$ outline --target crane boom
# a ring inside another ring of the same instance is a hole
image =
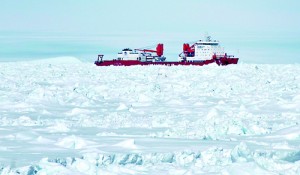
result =
[[[137,51],[146,52],[150,52],[154,53],[155,52],[156,53],[158,51],[154,50],[142,49],[134,49]]]
[[[163,44],[159,43],[156,48],[156,50],[144,49],[135,49],[136,51],[147,52],[156,53],[158,57],[161,57],[163,54],[164,48]]]

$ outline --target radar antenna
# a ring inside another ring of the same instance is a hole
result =
[[[210,42],[211,40],[211,36],[207,36],[206,39],[206,41]]]

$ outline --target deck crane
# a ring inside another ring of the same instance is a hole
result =
[[[135,49],[135,51],[138,51],[146,53],[148,52],[152,53],[156,53],[157,55],[157,56],[161,57],[163,54],[164,49],[164,45],[160,43],[159,43],[156,48],[156,50],[144,49]]]
[[[183,53],[182,51],[179,55],[179,57],[184,57],[184,58],[188,56],[191,57],[195,55],[195,46],[197,42],[192,42],[188,43],[184,43],[183,46]],[[184,56],[181,55],[184,54]],[[194,44],[191,44],[192,43]]]
[[[158,45],[157,43],[156,50],[146,49],[134,49],[136,53],[136,51],[138,51],[146,57],[146,61],[165,61],[166,58],[163,55],[164,49],[164,45],[161,43],[159,43]],[[156,53],[156,55],[152,55],[152,53]]]

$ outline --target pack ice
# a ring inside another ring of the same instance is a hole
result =
[[[211,174],[300,174],[300,65],[267,65],[243,64],[220,67],[216,65],[199,66],[143,66],[121,67],[98,67],[90,63],[83,63],[71,57],[37,61],[0,63],[0,175],[62,175],[107,174],[111,175],[156,174],[184,175]]]

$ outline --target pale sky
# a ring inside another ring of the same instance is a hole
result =
[[[243,52],[242,56],[246,57],[246,62],[251,61],[247,53],[259,50],[264,54],[270,52],[271,55],[278,51],[275,55],[282,54],[277,50],[281,40],[288,40],[292,43],[286,43],[284,52],[295,52],[294,55],[300,55],[300,1],[294,0],[105,0],[55,0],[47,1],[31,0],[27,1],[13,0],[1,0],[0,11],[0,37],[7,39],[15,34],[17,38],[28,35],[60,37],[73,36],[86,37],[105,36],[108,41],[114,41],[112,45],[120,47],[123,43],[125,47],[129,47],[124,42],[128,41],[128,44],[135,46],[142,46],[146,44],[157,44],[153,42],[166,42],[165,45],[170,44],[169,53],[177,53],[181,46],[182,42],[194,41],[200,39],[206,32],[214,38],[223,41],[225,48],[228,46],[229,50]],[[256,49],[252,48],[256,43],[261,43]],[[292,62],[300,62],[299,60],[293,58]],[[266,52],[263,51],[263,47],[267,47]],[[111,48],[111,52],[119,48]],[[272,50],[274,44],[274,53]],[[176,44],[178,48],[174,46]]]

